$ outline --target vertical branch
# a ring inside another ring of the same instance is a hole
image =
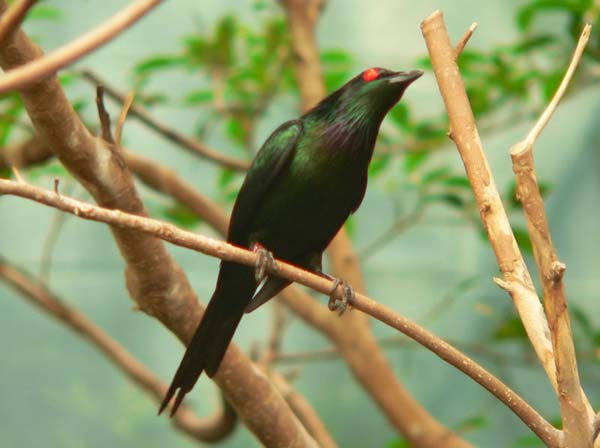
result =
[[[82,313],[68,305],[39,282],[0,257],[0,279],[23,295],[25,299],[58,321],[77,334],[102,354],[131,381],[148,394],[159,404],[169,385],[164,383],[151,371],[137,359],[124,349],[124,347],[106,333]],[[199,441],[212,442],[224,439],[235,429],[238,417],[227,403],[223,403],[223,406],[214,416],[199,420],[185,404],[173,420],[173,424],[184,433]]]
[[[477,203],[482,221],[503,276],[497,283],[509,292],[536,353],[542,364],[553,387],[557,391],[556,375],[552,345],[550,339],[548,325],[540,302],[535,291],[531,278],[517,244],[483,150],[479,135],[464,85],[455,58],[456,52],[451,44],[442,13],[437,11],[423,21],[421,26],[440,91],[449,115],[451,135],[459,151]]]
[[[582,32],[579,42],[565,76],[552,100],[525,140],[517,143],[510,149],[517,186],[517,197],[522,205],[527,222],[535,259],[538,266],[544,295],[545,309],[549,324],[554,352],[562,421],[566,445],[570,447],[592,447],[592,429],[594,414],[580,383],[574,346],[567,306],[563,277],[566,267],[559,261],[552,241],[542,197],[535,173],[533,150],[536,139],[555,111],[570,81],[589,38],[591,28],[588,24]]]
[[[434,419],[402,385],[389,364],[369,327],[368,316],[350,312],[341,317],[324,311],[323,307],[314,307],[300,290],[288,288],[282,294],[288,305],[298,314],[328,336],[337,346],[358,382],[368,392],[390,422],[412,445],[420,447],[469,447],[468,443]],[[326,93],[321,71],[320,59],[315,36],[315,29],[324,0],[280,0],[286,10],[294,56],[295,72],[301,95],[302,110],[306,111],[324,97]],[[365,286],[358,258],[347,232],[342,228],[330,244],[327,251],[334,273],[352,284],[356,291],[364,292]]]

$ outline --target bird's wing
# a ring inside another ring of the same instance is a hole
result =
[[[236,244],[244,244],[244,240],[248,237],[248,225],[257,209],[276,180],[286,169],[293,158],[298,140],[303,132],[303,126],[301,120],[292,120],[283,124],[274,131],[265,142],[257,154],[250,168],[242,185],[232,212],[229,231],[228,240]]]

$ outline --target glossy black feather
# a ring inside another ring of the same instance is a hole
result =
[[[232,212],[227,241],[247,248],[258,242],[277,257],[308,269],[319,271],[323,252],[349,215],[357,209],[365,195],[368,168],[380,124],[388,110],[399,100],[407,86],[420,76],[421,72],[394,72],[384,69],[372,69],[354,78],[297,120],[286,122],[274,131],[257,154],[241,188]],[[249,312],[263,304],[290,283],[285,280],[270,276],[259,291],[252,268],[222,261],[215,291],[161,406],[159,413],[163,411],[176,393],[172,414],[176,411],[186,393],[190,391],[203,371],[210,376],[215,374],[244,312]]]

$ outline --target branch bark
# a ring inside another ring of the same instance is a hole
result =
[[[135,3],[123,9],[95,29],[44,57],[31,62],[17,69],[12,70],[0,78],[0,94],[23,89],[35,82],[50,77],[60,69],[73,63],[114,38],[159,4],[163,0],[137,0]],[[6,2],[2,1],[2,9],[6,9]]]
[[[505,283],[514,286],[508,289],[534,349],[544,368],[553,388],[557,391],[556,375],[553,352],[548,325],[540,302],[533,285],[531,278],[517,244],[483,150],[473,114],[455,58],[455,50],[451,44],[441,11],[436,11],[420,25],[425,39],[439,88],[449,115],[451,135],[460,153],[480,211],[480,215]]]
[[[188,137],[176,130],[163,123],[155,117],[146,109],[143,106],[133,103],[129,111],[129,115],[136,118],[150,128],[170,141],[198,156],[214,162],[224,167],[237,171],[244,171],[248,169],[251,164],[246,161],[237,159],[227,156],[216,150],[209,147],[203,143]],[[124,104],[126,100],[126,96],[107,83],[96,74],[89,70],[83,70],[80,72],[84,79],[90,81],[95,85],[102,85],[107,95],[119,103]]]
[[[339,348],[355,377],[380,408],[389,421],[412,445],[420,447],[467,447],[469,444],[437,421],[416,401],[398,380],[369,327],[367,316],[357,313],[346,313],[339,319],[323,307],[316,308],[310,304],[310,299],[302,296],[301,291],[288,288],[281,294],[287,304],[298,314],[328,336]],[[324,5],[324,0],[280,0],[286,10],[294,58],[296,79],[301,93],[302,110],[306,111],[326,95],[320,64],[320,58],[315,36],[315,30],[319,15]],[[366,290],[358,258],[348,234],[343,227],[330,244],[327,252],[335,275],[347,281],[360,293]]]
[[[30,8],[35,4],[37,0],[17,0],[0,19],[0,45],[2,45],[6,37],[17,29]]]
[[[9,194],[32,200],[65,211],[81,218],[106,223],[110,225],[133,230],[160,238],[179,246],[188,248],[223,260],[236,262],[253,267],[256,262],[256,256],[254,252],[203,236],[184,231],[171,224],[117,210],[111,210],[96,206],[21,182],[0,179],[0,194]],[[562,434],[541,417],[529,404],[485,369],[441,339],[402,316],[357,292],[351,306],[370,314],[385,323],[397,329],[429,349],[441,358],[465,373],[489,391],[508,407],[539,437],[550,447],[561,447]],[[270,273],[301,284],[327,295],[331,292],[334,282],[277,259],[277,270]],[[342,292],[338,288],[337,294],[340,301]],[[440,444],[447,443],[441,439]]]
[[[17,291],[28,301],[45,312],[53,318],[59,321],[87,341],[91,346],[99,351],[118,369],[131,381],[152,397],[158,405],[161,401],[168,388],[168,384],[164,383],[151,371],[127,351],[117,341],[112,338],[80,312],[67,305],[64,301],[47,289],[44,285],[5,260],[0,255],[0,278]],[[213,416],[203,419],[197,418],[188,406],[183,405],[172,421],[175,426],[184,433],[195,440],[207,442],[215,442],[223,439],[232,433],[236,426],[237,416],[230,406],[224,402],[222,407]]]
[[[144,215],[145,211],[120,152],[90,134],[75,113],[55,76],[24,87],[20,91],[25,107],[38,134],[55,152],[61,161],[92,195],[99,204],[114,209],[121,209],[134,214]],[[136,230],[113,227],[111,231],[127,264],[126,281],[129,292],[142,310],[158,319],[184,343],[188,343],[201,316],[202,311],[184,273],[160,241]],[[226,354],[223,366],[214,378],[247,426],[263,443],[302,447],[316,445],[281,396],[264,376],[236,346],[232,345]],[[6,71],[42,58],[42,51],[19,29],[9,37],[0,49],[0,65]],[[6,11],[6,3],[0,3],[0,12]]]
[[[563,279],[565,265],[559,261],[551,237],[542,196],[536,179],[533,152],[534,145],[539,135],[552,116],[569,84],[589,38],[592,26],[588,25],[584,29],[565,76],[552,100],[526,138],[513,146],[510,152],[517,185],[517,197],[522,205],[527,222],[535,259],[538,266],[543,290],[545,309],[551,332],[554,354],[562,421],[566,447],[592,447],[592,439],[594,412],[585,395],[580,383]]]

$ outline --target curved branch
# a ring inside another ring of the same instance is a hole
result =
[[[65,167],[73,174],[101,205],[139,215],[145,215],[144,206],[136,190],[120,151],[89,133],[73,109],[55,76],[28,86],[20,92],[27,112],[39,135],[57,155]],[[111,226],[111,231],[126,263],[125,278],[128,291],[141,310],[158,319],[184,343],[189,342],[203,312],[185,274],[161,241],[147,234]],[[280,395],[268,380],[233,343],[229,348],[223,361],[227,367],[220,370],[214,378],[249,429],[264,443],[270,442],[286,446],[304,447],[316,444]],[[0,64],[5,69],[14,68],[42,57],[44,53],[19,29],[9,37],[0,49]]]
[[[188,137],[158,120],[149,111],[139,104],[133,103],[129,111],[129,115],[138,119],[147,126],[172,142],[198,156],[215,162],[224,167],[237,171],[244,171],[249,168],[250,163],[246,161],[227,156],[220,152],[207,146],[203,143]],[[91,82],[95,85],[102,85],[106,94],[113,99],[122,104],[126,103],[126,96],[108,84],[96,74],[89,70],[81,70],[80,72],[83,78]]]
[[[14,3],[0,18],[0,46],[2,44],[8,35],[15,31],[22,21],[30,8],[35,4],[37,0],[20,0]]]
[[[82,337],[93,347],[98,350],[117,368],[139,387],[151,396],[158,405],[168,388],[168,384],[161,382],[157,376],[98,326],[87,318],[84,314],[69,306],[50,291],[41,283],[0,257],[0,279],[4,280],[7,284],[22,294],[29,302],[38,307]],[[184,405],[181,410],[172,420],[174,425],[189,436],[197,440],[207,442],[214,442],[224,439],[234,431],[237,421],[237,416],[231,407],[224,401],[223,406],[212,416],[202,419],[196,417],[190,408]]]
[[[567,446],[592,447],[594,412],[581,386],[569,316],[563,279],[563,275],[566,268],[559,260],[553,244],[546,216],[544,204],[535,173],[533,150],[536,140],[556,109],[569,84],[585,48],[591,31],[591,25],[586,25],[581,35],[570,64],[556,93],[535,125],[524,140],[514,145],[510,150],[517,187],[517,196],[523,207],[533,248],[533,252],[539,272],[544,296],[545,309],[552,337],[563,427]]]
[[[255,266],[257,256],[254,252],[210,238],[184,231],[169,223],[96,206],[24,183],[0,179],[0,194],[9,194],[32,200],[48,206],[54,207],[84,219],[107,223],[112,226],[138,231],[157,237],[176,245],[194,250],[223,260],[235,262],[250,266]],[[562,433],[554,428],[525,401],[507,386],[482,367],[438,337],[390,309],[358,293],[350,305],[371,315],[402,332],[426,347],[441,358],[466,374],[489,391],[516,414],[533,432],[549,446],[559,447],[562,440]],[[289,264],[278,259],[277,270],[273,274],[304,285],[324,294],[328,295],[332,289],[334,282]],[[338,287],[337,296],[341,300],[341,294]]]
[[[436,11],[422,22],[421,27],[441,94],[450,120],[451,137],[454,141],[462,159],[478,205],[482,222],[497,260],[498,265],[507,283],[519,283],[519,288],[511,288],[509,292],[530,340],[553,388],[557,391],[556,371],[548,324],[528,270],[518,246],[485,156],[468,97],[456,61],[456,53],[451,44],[441,11]]]
[[[152,9],[160,4],[162,0],[137,0],[136,2],[120,11],[108,20],[91,31],[40,59],[29,63],[17,69],[11,70],[0,78],[0,94],[21,89],[36,81],[49,77],[62,68],[74,62],[114,38],[129,27]],[[0,8],[6,8],[6,3],[2,1],[3,5]]]

